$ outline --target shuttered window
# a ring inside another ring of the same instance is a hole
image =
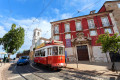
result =
[[[92,30],[91,32],[90,30],[90,36],[96,36],[97,34],[96,30]]]
[[[107,33],[112,34],[112,29],[111,28],[107,28],[106,27],[105,32],[109,32]]]
[[[71,34],[65,34],[65,39],[71,39]]]
[[[95,20],[92,19],[88,20],[88,23],[89,29],[94,29],[95,28],[94,21]]]
[[[76,31],[78,31],[82,30],[81,22],[76,22]]]
[[[55,40],[59,40],[59,35],[55,35],[54,38]]]
[[[59,32],[59,27],[60,26],[56,25],[54,31],[55,29],[55,34],[58,34]]]
[[[70,32],[70,28],[69,24],[65,24],[65,32]]]
[[[109,21],[107,17],[103,17],[101,18],[102,22],[104,28],[105,27],[109,26]]]

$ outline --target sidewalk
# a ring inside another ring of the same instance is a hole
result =
[[[2,66],[0,62],[0,80],[3,80],[2,70],[3,72],[3,70],[11,65],[11,63],[4,63],[6,64],[2,63]]]
[[[113,75],[114,74],[119,75],[120,73],[120,62],[118,63],[114,63],[116,64],[116,68],[117,68],[119,74],[115,73],[117,72],[113,72],[109,69],[111,69],[112,63],[102,62],[92,62],[82,61],[78,63],[78,66],[75,62],[73,63],[67,63],[67,68],[73,68],[77,70],[84,71],[91,71],[92,72],[93,71],[97,73],[101,73],[105,75]]]

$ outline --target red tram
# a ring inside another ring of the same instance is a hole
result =
[[[64,42],[58,41],[52,41],[52,42],[44,44],[43,42],[40,46],[39,45],[35,51],[34,60],[35,63],[43,64],[52,68],[56,68],[54,69],[59,68],[66,67],[65,60],[65,49],[63,43]]]

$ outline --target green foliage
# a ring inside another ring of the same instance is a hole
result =
[[[15,24],[12,24],[11,30],[2,37],[4,38],[0,38],[0,44],[3,45],[4,51],[5,49],[7,53],[12,53],[12,54],[16,53],[19,49],[24,43],[24,35],[25,37],[24,31],[25,33],[24,28],[20,27],[18,28],[17,29]]]
[[[112,36],[109,35],[109,33],[107,33],[99,35],[98,40],[97,39],[96,43],[100,43],[102,47],[102,52],[106,53],[107,52],[112,52],[117,53],[120,48],[120,42],[119,44],[120,40],[120,35],[119,37],[117,33]]]

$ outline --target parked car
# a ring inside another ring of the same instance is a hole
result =
[[[17,65],[22,65],[30,63],[29,62],[29,57],[27,56],[21,56],[17,62]]]

